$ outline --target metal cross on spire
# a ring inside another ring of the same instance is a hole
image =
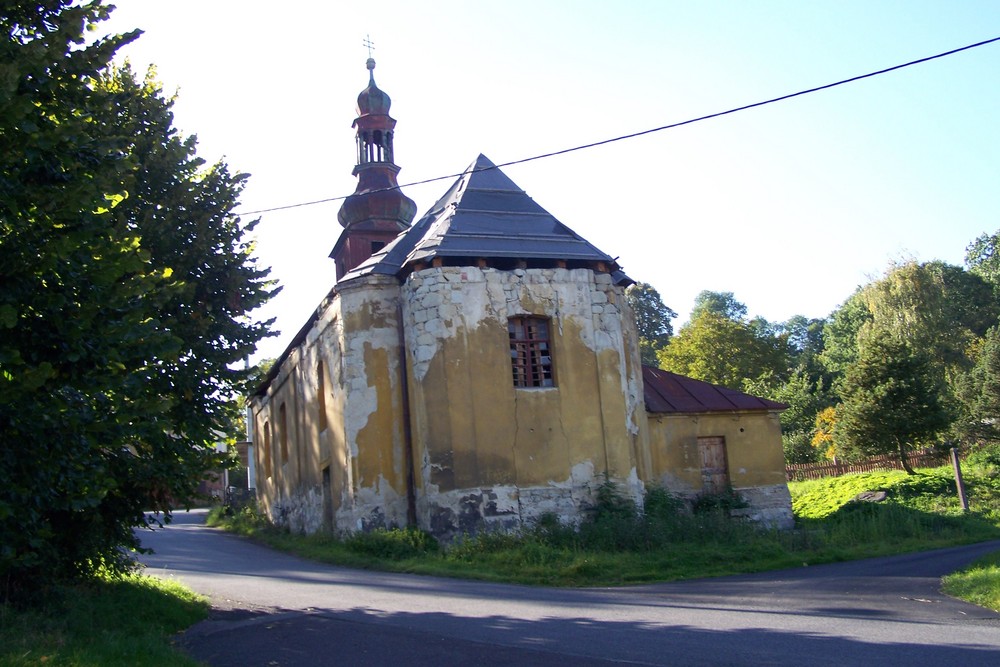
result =
[[[369,59],[373,58],[372,57],[372,52],[374,48],[374,44],[370,39],[370,35],[366,35],[366,36],[363,42],[363,46],[367,47]]]

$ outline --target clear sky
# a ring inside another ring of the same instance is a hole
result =
[[[840,80],[1000,36],[1000,2],[964,0],[760,1],[420,1],[117,0],[118,9],[101,33],[140,28],[146,33],[122,52],[140,72],[153,62],[167,91],[179,90],[175,125],[198,136],[201,156],[251,174],[241,210],[251,211],[353,193],[355,100],[367,83],[365,35],[375,43],[376,83],[391,96],[400,184],[461,172],[481,152],[497,164],[673,123]],[[632,278],[654,285],[683,322],[700,290],[731,291],[754,315],[781,322],[796,314],[823,318],[891,261],[906,258],[963,263],[965,248],[976,236],[1000,230],[1000,42],[885,75],[688,126],[504,169],[541,206],[618,261]],[[275,316],[282,335],[262,347],[262,356],[278,356],[334,282],[334,266],[328,255],[342,230],[336,219],[340,201],[260,214],[258,257],[285,288],[263,315]],[[450,186],[450,179],[404,189],[423,213]]]

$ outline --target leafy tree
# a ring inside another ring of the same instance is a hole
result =
[[[743,389],[750,393],[784,403],[788,406],[781,414],[782,437],[786,460],[790,463],[805,463],[817,460],[817,452],[811,443],[817,413],[836,402],[830,391],[831,378],[819,360],[823,347],[823,329],[827,321],[796,316],[781,324],[768,323],[760,318],[750,321],[751,327],[759,338],[770,342],[774,347],[773,363],[780,363],[782,358],[786,359],[789,373],[766,372],[757,378],[743,381]],[[783,350],[783,357],[776,354],[778,350]]]
[[[824,346],[819,358],[828,373],[835,378],[842,377],[848,368],[856,361],[858,353],[858,336],[863,326],[872,321],[872,315],[862,295],[862,288],[859,287],[831,316],[823,330]]]
[[[791,366],[808,377],[812,383],[821,382],[829,386],[829,375],[821,362],[821,356],[825,349],[824,330],[828,323],[826,318],[807,318],[797,314],[781,325],[780,329],[785,338],[789,350]]]
[[[120,233],[138,233],[151,267],[169,278],[157,297],[156,313],[161,325],[180,343],[179,353],[157,358],[157,370],[144,385],[146,391],[160,400],[169,400],[165,415],[168,423],[183,424],[185,432],[205,434],[222,429],[221,413],[250,374],[240,363],[252,354],[258,341],[268,335],[270,322],[253,322],[246,316],[273,295],[264,270],[257,268],[251,258],[252,246],[246,235],[257,222],[245,224],[233,214],[247,175],[231,174],[225,162],[208,166],[195,155],[196,137],[181,137],[172,125],[172,99],[165,98],[151,70],[140,83],[129,66],[104,73],[95,85],[118,103],[103,109],[109,113],[100,120],[117,128],[134,165],[124,180],[129,196],[110,212]],[[178,438],[170,433],[168,441],[177,445]],[[162,428],[155,431],[163,441]]]
[[[1000,442],[1000,327],[994,327],[988,331],[980,346],[975,366],[959,380],[960,416],[955,425],[955,434],[958,438],[976,442]]]
[[[837,409],[835,439],[838,451],[842,446],[845,452],[858,455],[895,454],[908,474],[914,474],[907,459],[907,452],[917,446],[929,443],[949,426],[951,417],[944,401],[940,378],[928,353],[914,348],[890,332],[868,326],[862,333],[858,360],[846,373],[841,391],[842,403]]]
[[[835,407],[827,407],[817,413],[815,419],[815,427],[813,435],[811,439],[811,445],[821,452],[822,456],[828,460],[836,461],[837,457],[837,452],[835,438],[835,432],[837,421],[837,412]]]
[[[673,333],[672,319],[678,314],[664,304],[658,291],[647,283],[635,283],[626,290],[626,297],[636,317],[643,365],[656,366],[658,362],[657,357],[658,352],[666,347]]]
[[[953,373],[970,365],[966,352],[970,344],[995,324],[1000,311],[989,284],[979,276],[943,262],[918,263],[911,261],[893,266],[883,278],[868,285],[861,293],[876,326],[908,341],[914,346],[930,351],[944,373]]]
[[[266,326],[250,324],[247,313],[268,297],[265,274],[252,267],[243,235],[247,228],[232,213],[243,181],[219,165],[203,171],[193,155],[194,140],[180,139],[170,127],[170,104],[151,83],[137,84],[129,71],[108,73],[113,53],[136,34],[85,42],[84,33],[108,15],[100,1],[37,0],[9,3],[0,17],[0,280],[0,540],[0,596],[19,595],[55,578],[82,575],[102,566],[128,567],[128,549],[138,546],[132,528],[149,523],[144,510],[168,511],[174,503],[186,503],[205,471],[222,463],[212,448],[227,402],[241,385],[243,372],[230,369],[266,332]]]
[[[950,402],[955,396],[957,379],[971,367],[973,360],[969,353],[983,334],[996,322],[1000,309],[990,286],[982,277],[958,267],[939,262],[919,263],[911,261],[892,265],[883,277],[859,289],[833,315],[824,332],[825,345],[820,359],[830,375],[835,393],[846,373],[857,361],[863,347],[862,334],[867,328],[874,327],[928,353],[941,388],[943,401]]]
[[[691,314],[691,320],[705,312],[713,313],[724,318],[735,321],[743,321],[747,315],[747,307],[742,303],[736,300],[733,292],[716,292],[705,290],[696,295]]]
[[[971,272],[979,276],[991,284],[996,289],[1000,289],[1000,245],[1000,231],[991,235],[984,234],[970,243],[966,250],[966,264]]]
[[[692,317],[673,338],[668,346],[658,354],[661,368],[697,379],[737,389],[743,388],[745,382],[768,374],[772,383],[780,382],[787,374],[787,361],[782,341],[758,335],[752,326],[745,321],[731,319],[710,310],[703,309]]]
[[[817,414],[832,405],[834,400],[828,388],[824,386],[822,380],[815,380],[802,368],[796,368],[786,382],[772,386],[762,383],[744,383],[744,389],[750,393],[784,403],[788,406],[781,414],[782,437],[786,460],[790,463],[807,463],[817,460],[817,451],[812,444]]]

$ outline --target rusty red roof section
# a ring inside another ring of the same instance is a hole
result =
[[[659,369],[643,366],[644,396],[647,412],[657,414],[785,410],[788,406],[782,403],[754,396],[724,387],[697,380]]]

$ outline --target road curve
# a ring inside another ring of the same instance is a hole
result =
[[[178,579],[213,600],[212,618],[189,629],[180,642],[191,655],[215,667],[278,666],[356,664],[443,665],[788,665],[971,666],[1000,665],[1000,615],[941,594],[939,577],[999,548],[1000,541],[921,553],[742,576],[607,589],[553,589],[355,570],[309,562],[204,526],[202,512],[178,513],[170,526],[140,536],[155,552],[142,558],[149,575]]]

